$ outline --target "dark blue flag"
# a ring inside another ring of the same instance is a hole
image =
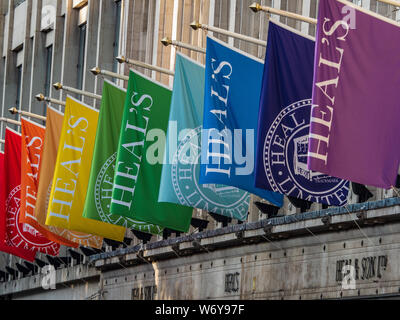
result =
[[[266,189],[313,202],[317,202],[335,206],[344,206],[347,202],[349,185],[347,181],[316,172],[310,171],[307,167],[308,145],[313,77],[313,67],[315,43],[313,39],[305,36],[294,30],[275,22],[271,21],[269,27],[268,41],[260,104],[256,166],[256,187]]]
[[[257,195],[278,206],[283,206],[283,195],[254,187],[255,171],[255,157],[256,135],[263,68],[263,62],[211,37],[207,37],[207,48],[205,78],[204,116],[202,140],[202,153],[200,171],[200,184],[220,184],[235,187]]]

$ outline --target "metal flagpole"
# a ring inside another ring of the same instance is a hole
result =
[[[281,10],[266,6],[263,6],[258,3],[254,2],[249,8],[254,12],[263,11],[271,14],[275,14],[298,20],[312,24],[316,25],[317,23],[317,19],[315,19],[307,17],[294,13],[282,10]]]
[[[377,1],[391,5],[398,7],[400,7],[400,2],[391,0],[377,0]]]
[[[174,76],[174,72],[170,70],[166,69],[156,66],[139,61],[130,59],[125,57],[126,56],[120,56],[116,57],[116,59],[120,64],[125,63],[141,67],[152,70],[162,73]]]
[[[105,70],[100,69],[99,67],[96,67],[90,70],[95,76],[96,76],[100,75],[109,76],[113,78],[117,78],[118,79],[127,81],[129,80],[129,76],[122,75],[120,74]]]
[[[21,122],[10,119],[4,118],[0,118],[0,121],[3,122],[19,126],[21,126]]]
[[[63,101],[62,101],[48,97],[46,97],[42,94],[39,94],[34,97],[40,102],[44,101],[60,105],[65,106],[66,103]]]
[[[34,118],[41,120],[46,121],[46,117],[42,116],[32,113],[26,111],[18,110],[18,109],[14,107],[9,109],[9,112],[14,115],[18,114]]]
[[[205,54],[206,53],[206,49],[197,47],[181,42],[174,40],[172,40],[167,37],[161,40],[161,43],[165,46],[173,45],[175,46],[184,48],[190,50]]]
[[[190,24],[190,26],[195,30],[201,29],[206,30],[218,33],[241,40],[249,42],[258,45],[266,47],[267,43],[267,42],[262,40],[251,37],[219,28],[200,23],[196,21],[195,21]]]
[[[56,83],[52,86],[57,90],[65,90],[65,91],[77,94],[86,96],[90,98],[95,98],[93,99],[101,100],[102,97],[99,95],[85,91],[70,87],[62,85],[61,83]]]

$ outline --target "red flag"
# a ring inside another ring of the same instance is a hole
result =
[[[0,250],[7,253],[14,255],[29,261],[33,262],[35,258],[36,252],[28,249],[25,249],[23,245],[17,246],[13,245],[8,236],[8,230],[15,229],[17,225],[15,217],[8,217],[8,212],[16,214],[18,211],[18,198],[13,198],[12,194],[16,195],[16,192],[9,192],[10,188],[13,191],[14,189],[18,190],[19,186],[11,186],[10,184],[14,182],[8,181],[11,174],[7,173],[9,169],[6,165],[6,157],[8,156],[11,158],[9,162],[15,161],[15,156],[12,155],[18,155],[20,151],[15,144],[14,140],[20,141],[18,134],[7,128],[6,133],[5,154],[0,154],[0,176],[3,178],[1,182],[0,215]],[[15,139],[15,135],[18,139]],[[10,198],[7,196],[10,195]]]
[[[40,224],[34,214],[38,185],[38,180],[40,168],[40,164],[44,142],[45,128],[38,124],[22,118],[21,121],[22,143],[21,158],[21,207],[18,223],[27,224],[37,230],[47,241],[35,244],[38,251],[47,254],[54,256],[58,256],[61,245],[53,241],[55,237],[49,230]]]
[[[5,251],[29,261],[34,261],[35,256],[39,246],[49,241],[38,232],[38,231],[28,224],[23,224],[19,223],[21,196],[21,135],[7,127],[6,136],[3,174],[5,185],[5,207],[0,224],[1,235],[5,242]]]

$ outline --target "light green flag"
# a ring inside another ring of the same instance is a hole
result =
[[[135,71],[131,70],[126,99],[119,143],[111,205],[111,213],[118,215],[148,222],[182,232],[188,232],[193,209],[179,205],[168,203],[159,203],[158,199],[162,170],[162,166],[165,150],[165,137],[168,125],[172,92],[163,85],[148,78]]]
[[[83,217],[108,223],[122,226],[144,232],[154,234],[162,234],[163,228],[159,226],[138,221],[125,217],[110,214],[110,208],[115,167],[119,139],[126,95],[126,90],[116,86],[108,81],[104,81],[103,92],[97,132],[88,189],[85,205],[83,213]]]

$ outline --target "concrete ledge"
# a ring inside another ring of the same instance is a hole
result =
[[[280,240],[292,237],[301,236],[305,234],[337,231],[337,230],[362,227],[400,219],[400,198],[391,198],[385,200],[349,205],[345,207],[341,207],[274,218],[257,222],[231,226],[224,228],[202,232],[156,242],[92,256],[90,260],[98,268],[103,268],[108,264],[112,264],[111,258],[121,256],[129,255],[129,259],[138,263],[145,263],[142,258],[137,256],[138,252],[143,251],[143,257],[149,260],[166,259],[180,255],[191,254],[195,252],[210,251],[228,246],[245,244],[254,241]],[[103,260],[98,264],[96,260]]]
[[[100,271],[87,265],[77,265],[77,266],[56,270],[56,285],[62,285],[69,284],[77,282],[87,281],[91,279],[100,277]],[[38,290],[44,291],[42,285],[45,275],[39,274],[34,276],[23,278],[8,282],[0,283],[0,292],[2,296],[13,294]],[[98,264],[101,264],[101,260],[99,260]]]

